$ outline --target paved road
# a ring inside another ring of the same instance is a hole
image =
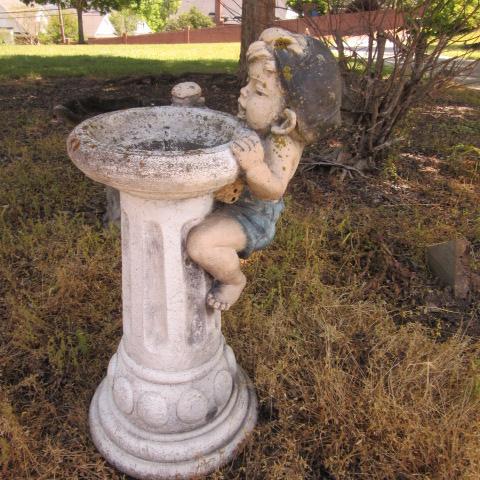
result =
[[[458,82],[476,90],[480,90],[480,62],[478,62],[471,71],[464,75],[456,79]]]

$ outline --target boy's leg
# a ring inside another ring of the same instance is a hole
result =
[[[206,218],[204,222],[193,228],[188,235],[187,244],[187,251],[190,257],[205,270],[212,275],[218,283],[209,293],[207,297],[207,302],[211,307],[221,310],[226,310],[236,302],[244,288],[247,280],[241,271],[239,258],[237,252],[241,251],[246,247],[247,239],[242,227],[239,223],[230,217],[219,214],[213,214]]]

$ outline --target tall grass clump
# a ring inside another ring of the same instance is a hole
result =
[[[480,378],[479,343],[458,333],[439,343],[433,332],[418,324],[395,325],[383,304],[358,300],[358,293],[350,288],[327,287],[321,280],[325,272],[339,267],[329,262],[326,232],[331,226],[296,216],[292,208],[278,238],[275,249],[248,265],[249,277],[256,279],[249,285],[247,296],[236,311],[229,313],[224,323],[227,335],[242,364],[255,373],[254,381],[259,393],[261,406],[260,427],[243,460],[250,478],[358,478],[381,479],[415,478],[474,479],[480,469],[480,457],[476,446],[480,432]]]

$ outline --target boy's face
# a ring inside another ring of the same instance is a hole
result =
[[[249,64],[249,76],[247,85],[241,89],[241,93],[238,100],[239,106],[239,111],[238,116],[246,121],[249,127],[258,132],[263,133],[269,133],[271,128],[279,119],[284,109],[284,93],[279,80],[277,73],[266,66],[272,64],[271,60],[260,58],[253,61]]]

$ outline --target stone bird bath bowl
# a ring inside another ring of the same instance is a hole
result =
[[[185,250],[185,240],[190,228],[203,220],[213,207],[213,193],[236,179],[240,171],[229,147],[237,130],[243,128],[237,119],[227,114],[206,109],[173,106],[130,109],[101,115],[85,121],[74,129],[67,141],[68,152],[75,165],[92,179],[121,191],[123,334],[118,350],[110,360],[107,375],[97,389],[90,407],[90,428],[94,443],[108,461],[123,472],[140,479],[185,478],[210,472],[229,460],[255,425],[257,407],[256,397],[250,382],[237,363],[232,349],[225,343],[221,330],[220,313],[206,306],[205,298],[211,286],[211,278],[189,259]]]

